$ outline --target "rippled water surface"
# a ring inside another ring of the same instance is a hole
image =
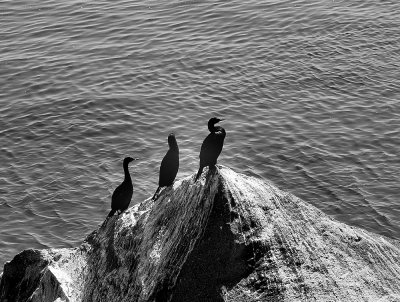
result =
[[[95,1],[15,0],[0,2],[0,247],[0,265],[25,248],[66,247],[75,246],[104,219],[109,210],[112,190],[122,181],[122,158],[128,155],[141,158],[131,168],[135,188],[133,202],[138,202],[154,193],[157,183],[159,163],[167,149],[167,134],[174,131],[182,153],[179,178],[197,172],[199,146],[207,134],[206,121],[214,115],[227,119],[222,123],[227,132],[226,142],[219,162],[236,170],[270,179],[281,188],[291,192],[344,222],[400,240],[400,102],[400,1],[328,1],[316,0],[284,1],[263,0],[251,1]]]

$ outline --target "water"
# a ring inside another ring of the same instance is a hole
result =
[[[284,1],[259,0],[255,1],[94,1],[19,0],[0,2],[0,140],[0,264],[25,248],[74,247],[103,221],[109,210],[112,190],[122,181],[122,159],[128,155],[142,159],[131,166],[135,189],[132,202],[138,202],[152,195],[156,189],[159,164],[167,149],[167,136],[172,130],[176,134],[181,154],[180,178],[197,172],[198,154],[202,140],[207,134],[206,121],[214,115],[227,119],[222,124],[227,131],[226,144],[218,162],[236,170],[270,179],[281,188],[291,192],[344,222],[400,240],[400,146],[399,142],[400,124],[400,3],[393,1],[328,1],[316,0]]]

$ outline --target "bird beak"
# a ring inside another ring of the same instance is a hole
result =
[[[139,158],[133,158],[133,160],[139,160]]]

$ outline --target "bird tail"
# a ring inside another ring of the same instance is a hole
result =
[[[159,186],[156,191],[152,198],[152,200],[155,200],[161,188],[160,186]]]
[[[116,210],[112,209],[109,213],[107,217],[107,218],[111,217],[115,214]]]
[[[200,176],[201,176],[203,169],[203,168],[201,165],[196,176],[195,181],[195,183]]]
[[[111,217],[113,216],[116,211],[117,210],[113,210],[113,208],[109,213],[105,220],[104,221],[100,228],[105,227],[103,226],[107,225],[107,223],[110,218]]]

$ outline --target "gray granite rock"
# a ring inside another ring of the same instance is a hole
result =
[[[112,217],[87,237],[80,247],[71,249],[27,250],[15,256],[13,260],[5,264],[0,283],[0,302],[20,301],[72,301],[105,301],[208,302],[233,301],[237,302],[264,301],[400,301],[400,242],[343,224],[326,215],[319,210],[290,194],[283,192],[267,181],[239,174],[226,167],[219,166],[206,174],[195,183],[193,175],[177,182],[171,187],[164,189],[156,201],[148,200],[134,206],[118,217]]]

